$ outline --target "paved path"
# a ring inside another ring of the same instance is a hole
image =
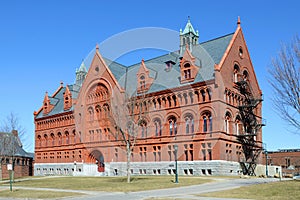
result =
[[[71,190],[57,189],[53,189],[21,187],[14,187],[14,189],[18,188],[20,189],[43,190],[53,191],[72,192],[78,192],[84,194],[83,196],[72,197],[62,198],[68,200],[97,200],[101,199],[108,200],[128,200],[126,199],[135,200],[139,200],[153,198],[163,198],[192,200],[197,199],[204,200],[219,200],[225,198],[217,198],[199,197],[194,194],[200,194],[210,192],[220,191],[225,190],[237,188],[243,186],[270,182],[279,181],[279,179],[269,178],[266,179],[262,178],[238,179],[232,179],[215,179],[215,181],[199,185],[188,186],[175,188],[163,189],[144,191],[123,193],[125,192],[107,192],[87,191]],[[2,200],[9,198],[0,198]],[[4,188],[3,185],[0,190]],[[225,200],[229,200],[228,198]]]

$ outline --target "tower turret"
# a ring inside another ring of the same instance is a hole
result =
[[[76,71],[76,85],[77,85],[81,86],[84,80],[87,73],[87,70],[85,66],[83,60],[82,62],[79,69],[77,70]]]
[[[180,28],[180,55],[182,55],[185,50],[186,46],[190,47],[189,48],[189,51],[192,52],[193,46],[197,45],[198,43],[199,35],[198,31],[199,30],[195,31],[191,23],[190,18],[191,17],[188,17],[188,21],[183,31]]]

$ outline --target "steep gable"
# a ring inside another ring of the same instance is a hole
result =
[[[235,82],[240,81],[245,74],[247,74],[247,79],[251,80],[251,87],[255,96],[261,96],[261,91],[259,87],[250,56],[240,23],[239,22],[237,28],[219,64],[216,65],[215,68],[216,71],[220,71],[222,80],[227,88],[233,89],[235,85]]]

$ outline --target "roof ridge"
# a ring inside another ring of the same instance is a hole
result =
[[[216,40],[226,37],[230,35],[233,35],[235,33],[233,32],[222,36],[220,36],[216,38],[211,39],[200,43],[197,45],[202,45],[202,44],[210,42]]]
[[[178,51],[178,50],[170,52],[169,52],[162,55],[151,58],[147,60],[144,60],[145,63],[155,59],[157,59],[167,55],[172,55],[170,56],[176,57],[172,54],[174,53]],[[140,64],[140,62],[137,62],[137,63],[130,65],[126,68],[129,68],[134,67],[136,65]]]
[[[106,60],[113,63],[120,65],[120,67],[128,68],[127,67],[127,66],[120,63],[112,60],[106,57],[103,57],[104,61]],[[106,64],[107,64],[107,63],[106,62]]]

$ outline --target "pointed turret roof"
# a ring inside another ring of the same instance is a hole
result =
[[[190,17],[188,17],[188,21],[186,25],[184,31],[183,29],[183,33],[181,29],[180,31],[180,34],[183,35],[191,32],[192,33],[197,36],[199,36],[199,35],[198,31],[195,31],[190,21]]]
[[[84,62],[83,60],[78,70],[76,71],[79,72],[87,72],[87,70],[85,66]]]

